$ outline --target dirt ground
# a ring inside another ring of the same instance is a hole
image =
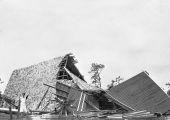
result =
[[[22,117],[18,117],[15,115],[14,114],[12,120],[100,120],[98,119],[93,119],[95,118],[89,119],[85,118],[87,119],[83,119],[72,117],[62,117],[58,118],[57,116],[49,115],[51,116],[47,115],[43,116],[44,115],[40,116],[42,115],[30,115]],[[10,120],[10,118],[9,114],[0,113],[0,120]]]

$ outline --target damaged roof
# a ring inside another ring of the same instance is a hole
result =
[[[8,83],[4,93],[5,95],[17,100],[22,93],[26,93],[26,95],[29,95],[27,102],[27,107],[32,110],[43,110],[47,103],[52,102],[49,100],[53,100],[55,97],[56,96],[51,93],[56,93],[55,89],[48,88],[48,87],[42,84],[46,83],[44,84],[49,84],[55,86],[56,84],[57,78],[58,72],[59,74],[61,64],[66,64],[66,67],[73,73],[78,76],[78,78],[82,79],[82,81],[84,81],[83,77],[80,73],[75,65],[74,56],[71,55],[73,54],[68,54],[62,57],[59,57],[49,60],[27,67],[15,70],[13,72]],[[70,78],[66,79],[71,82],[71,80]],[[65,60],[66,56],[68,58],[66,62]],[[54,108],[49,106],[50,108],[48,109],[52,109]],[[39,105],[41,101],[42,101],[41,105]],[[43,98],[43,102],[42,100]]]
[[[76,76],[72,73],[66,68],[65,69],[69,75],[73,78],[73,80],[78,86],[81,90],[90,91],[97,91],[95,92],[100,91],[103,89],[99,88],[98,88],[89,84]]]
[[[146,110],[153,113],[157,112],[164,113],[170,110],[170,99],[169,97],[145,72],[142,72],[137,75],[118,85],[114,87],[113,87],[108,91],[111,96],[121,102],[129,106],[135,110]]]

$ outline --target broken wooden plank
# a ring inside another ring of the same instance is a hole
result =
[[[48,85],[48,87],[42,98],[36,108],[36,110],[39,109],[39,108],[41,104],[48,92],[50,87]]]

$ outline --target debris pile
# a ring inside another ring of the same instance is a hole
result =
[[[66,54],[65,56],[56,58],[48,61],[42,62],[36,65],[16,70],[12,73],[11,77],[4,93],[4,95],[9,97],[15,100],[15,104],[18,105],[18,99],[21,94],[24,93],[29,96],[26,102],[26,105],[29,110],[30,117],[34,117],[30,115],[38,115],[40,119],[50,119],[54,118],[63,119],[86,119],[92,120],[96,119],[125,120],[135,120],[139,119],[142,120],[146,120],[165,119],[165,116],[167,116],[170,109],[170,99],[168,95],[150,78],[146,72],[142,72],[135,76],[123,82],[116,86],[111,87],[109,90],[104,90],[100,88],[92,86],[86,82],[81,74],[75,65],[77,62],[72,54]],[[8,107],[7,103],[4,107]],[[5,110],[0,110],[1,112]]]

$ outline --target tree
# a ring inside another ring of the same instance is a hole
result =
[[[91,64],[91,68],[89,72],[87,72],[92,74],[91,78],[92,80],[92,84],[95,84],[95,86],[101,88],[101,79],[100,74],[103,69],[105,66],[103,64],[93,63]]]
[[[113,80],[112,79],[111,84],[107,85],[108,89],[108,90],[112,87],[117,86],[115,85],[121,84],[119,83],[123,80],[125,80],[119,76],[114,79],[116,80]]]
[[[170,87],[170,83],[169,82],[165,84],[166,86]]]

